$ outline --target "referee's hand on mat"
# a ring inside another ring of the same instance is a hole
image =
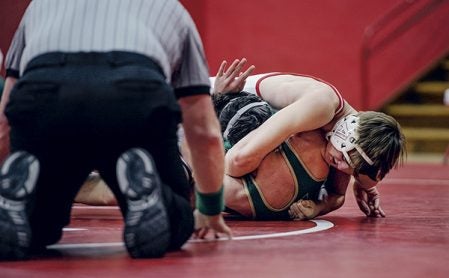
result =
[[[202,214],[197,208],[194,212],[195,225],[194,238],[201,239],[205,239],[208,234],[212,231],[216,239],[220,237],[220,234],[224,234],[228,239],[232,239],[232,234],[231,230],[227,225],[224,220],[223,215],[221,214],[210,216]]]

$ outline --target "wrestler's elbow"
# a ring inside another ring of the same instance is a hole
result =
[[[225,155],[225,173],[233,177],[240,177],[253,171],[257,168],[257,160],[255,156],[248,155],[243,152],[237,151],[232,149]]]

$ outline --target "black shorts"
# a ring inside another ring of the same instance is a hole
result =
[[[189,237],[194,226],[189,203],[189,186],[183,171],[178,148],[176,131],[181,119],[181,113],[172,88],[166,81],[164,76],[158,65],[149,58],[139,54],[124,52],[92,53],[58,53],[43,54],[30,62],[22,76],[13,89],[5,112],[11,127],[11,151],[24,150],[36,156],[40,162],[41,170],[37,185],[35,205],[30,217],[34,241],[39,245],[49,245],[60,239],[62,228],[69,223],[72,202],[81,185],[92,170],[97,170],[115,194],[123,212],[126,213],[126,205],[118,187],[116,179],[116,162],[118,157],[129,148],[138,147],[146,149],[153,157],[164,185],[164,197],[173,227],[186,233],[182,238]],[[184,223],[185,227],[179,229],[176,223]]]

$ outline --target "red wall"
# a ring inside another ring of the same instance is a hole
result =
[[[296,0],[229,0],[225,1],[205,0],[180,0],[190,12],[196,23],[201,34],[209,62],[211,74],[215,73],[222,60],[245,57],[257,67],[256,73],[272,71],[289,71],[316,75],[334,84],[351,104],[357,108],[377,108],[399,93],[401,89],[423,73],[439,59],[449,53],[449,1],[442,1],[432,13],[421,20],[410,30],[397,37],[394,41],[372,56],[369,62],[369,95],[361,91],[361,77],[360,73],[362,40],[365,28],[404,0],[379,0],[375,1],[341,0],[300,1]],[[0,48],[6,53],[12,36],[25,7],[29,0],[0,0]],[[412,12],[432,3],[433,0],[415,0],[412,4]],[[411,12],[396,18],[393,26],[401,24]]]
[[[394,96],[396,92],[400,92],[425,73],[435,65],[443,57],[449,55],[449,1],[441,0],[421,0],[416,2],[410,10],[410,14],[418,15],[422,13],[422,16],[413,27],[394,37],[392,41],[384,47],[373,53],[368,63],[369,75],[368,82],[369,94],[368,98],[365,102],[370,107],[377,107],[387,100]],[[403,26],[408,24],[407,20],[412,17],[406,16],[400,19],[396,19],[392,26]],[[378,36],[374,38],[374,43],[380,41],[389,32],[380,32]],[[367,92],[358,92],[362,97]]]
[[[235,58],[246,57],[257,67],[257,73],[272,71],[289,71],[316,75],[334,84],[351,104],[357,108],[377,108],[400,92],[402,88],[426,70],[449,51],[449,1],[444,1],[431,14],[420,21],[409,31],[398,37],[380,53],[373,56],[369,63],[369,97],[365,92],[361,92],[360,69],[362,40],[365,28],[371,24],[388,11],[404,0],[379,0],[375,1],[341,0],[300,1],[294,0],[244,0],[211,1],[203,0],[191,1],[183,0],[184,5],[191,11],[201,33],[210,65],[211,74],[215,73],[222,59],[231,60]],[[413,3],[409,12],[395,18],[400,23],[407,19],[409,15],[432,2],[431,0],[419,0]]]
[[[10,44],[12,38],[17,27],[19,23],[23,13],[30,0],[0,0],[0,49],[3,53],[3,56],[5,56]],[[1,76],[4,76],[4,69],[3,64],[0,67]]]

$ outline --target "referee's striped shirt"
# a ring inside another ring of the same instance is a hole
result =
[[[178,96],[202,93],[209,93],[209,73],[201,41],[196,28],[189,14],[179,2],[175,0],[33,0],[29,5],[16,32],[6,57],[5,64],[8,76],[19,77],[31,59],[41,54],[55,51],[70,52],[103,52],[115,50],[139,53],[150,57],[161,66],[167,79],[176,90]]]

